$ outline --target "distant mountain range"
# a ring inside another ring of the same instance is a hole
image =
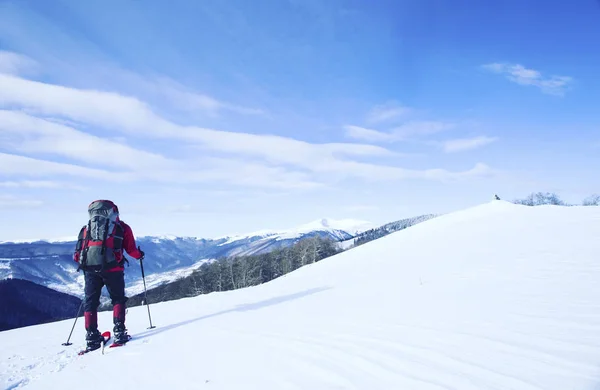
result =
[[[191,237],[157,236],[140,237],[135,240],[145,252],[144,268],[147,287],[151,288],[187,275],[207,261],[224,257],[252,255],[268,252],[274,249],[289,246],[303,238],[316,235],[330,238],[339,242],[350,240],[357,234],[371,228],[372,224],[362,221],[321,219],[299,227],[278,232],[274,231],[265,231],[227,236],[210,239]],[[83,273],[77,271],[77,265],[72,259],[76,239],[63,239],[61,240],[41,240],[25,242],[0,242],[0,280],[9,279],[27,280],[52,289],[79,297],[83,296]],[[143,290],[140,268],[136,260],[130,259],[130,268],[126,267],[125,277],[128,295],[135,295]],[[103,301],[107,300],[107,293],[103,289]]]

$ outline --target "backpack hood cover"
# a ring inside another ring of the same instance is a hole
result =
[[[89,218],[91,223],[89,235],[92,240],[104,240],[113,230],[115,224],[119,222],[119,214],[117,206],[112,201],[106,200],[97,200],[89,204],[88,208]]]
[[[88,208],[88,212],[91,218],[97,212],[104,213],[105,211],[110,212],[116,213],[118,217],[119,211],[117,205],[113,202],[109,200],[95,200],[89,204]]]

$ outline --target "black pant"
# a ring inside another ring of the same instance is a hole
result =
[[[101,272],[85,271],[85,288],[84,309],[88,312],[93,312],[97,311],[101,294],[102,287],[106,286],[110,296],[113,305],[120,304],[118,303],[124,304],[128,299],[125,295],[124,271],[112,272]]]

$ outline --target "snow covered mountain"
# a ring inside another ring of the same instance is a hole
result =
[[[350,219],[337,220],[324,218],[291,229],[273,230],[263,230],[255,232],[220,237],[216,239],[227,239],[221,245],[242,240],[260,237],[266,239],[278,241],[283,240],[300,238],[313,233],[318,233],[322,236],[329,236],[338,241],[343,241],[365,231],[374,227],[372,223],[365,221]],[[249,254],[255,254],[258,252],[246,253]]]
[[[69,320],[0,332],[0,388],[44,389],[106,386],[103,374],[125,366],[127,374],[118,377],[119,385],[125,388],[162,389],[166,388],[259,389],[387,389],[534,390],[597,389],[600,382],[600,265],[600,208],[548,206],[530,207],[498,201],[434,218],[300,269],[263,285],[150,305],[154,329],[149,329],[147,307],[130,307],[126,325],[134,338],[125,347],[98,351],[82,357],[76,355],[84,340],[84,327],[79,323],[72,336],[73,346],[62,346],[74,321]],[[112,326],[111,312],[98,315],[102,331]]]
[[[177,279],[190,273],[205,261],[222,257],[248,255],[261,253],[290,245],[302,238],[314,235],[318,235],[340,241],[350,239],[355,234],[371,227],[370,223],[363,221],[322,219],[299,227],[280,231],[265,231],[249,234],[206,239],[191,237],[140,237],[136,240],[146,254],[144,269],[149,287],[158,285]],[[75,244],[73,239],[9,242],[0,243],[0,279],[16,278],[31,281],[58,291],[82,297],[83,293],[83,274],[76,271],[78,265],[71,260]],[[142,284],[140,266],[132,259],[125,273],[128,296],[141,292]],[[107,297],[107,292],[103,289],[103,302]]]

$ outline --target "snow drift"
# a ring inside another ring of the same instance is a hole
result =
[[[255,287],[150,305],[154,329],[148,329],[147,307],[129,308],[126,325],[134,338],[127,346],[77,357],[85,335],[80,321],[72,337],[73,346],[62,346],[70,331],[72,320],[0,332],[0,385],[9,388],[104,388],[118,382],[120,388],[160,389],[169,388],[244,389],[446,389],[469,390],[500,389],[533,390],[600,390],[600,208],[547,206],[529,207],[498,201],[432,219],[303,268],[271,282]],[[99,313],[100,330],[112,329],[110,313]]]

